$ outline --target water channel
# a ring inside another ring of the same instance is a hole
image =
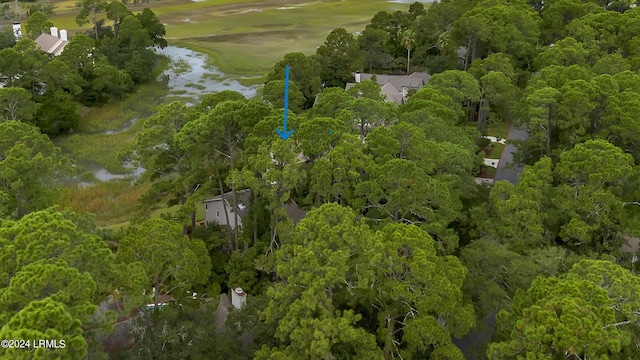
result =
[[[161,74],[157,80],[161,83],[164,78],[169,90],[169,96],[184,98],[184,102],[188,105],[193,105],[193,101],[205,94],[228,90],[236,91],[248,98],[255,97],[259,86],[246,86],[221,71],[208,63],[207,55],[192,50],[173,46],[169,46],[163,49],[155,50],[158,54],[166,56],[171,60],[170,67]],[[110,172],[100,164],[93,162],[84,162],[77,164],[86,172],[90,172],[97,181],[107,181],[128,179],[134,181],[144,172],[144,168],[124,164],[126,168],[130,168],[131,172],[124,174],[114,174]],[[105,135],[113,135],[128,131],[140,119],[133,117],[118,129],[107,130],[99,133]],[[91,186],[91,182],[83,181],[77,176],[74,181],[81,186]]]

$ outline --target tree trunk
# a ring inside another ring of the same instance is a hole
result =
[[[157,311],[158,309],[158,303],[159,283],[157,276],[154,279],[154,302],[155,308],[154,306],[154,311]]]
[[[253,228],[254,226],[253,233],[253,245],[255,246],[257,242],[258,237],[257,230],[258,225],[257,222],[257,212],[254,208],[253,215]],[[257,196],[255,196],[254,195],[253,204],[256,204],[257,202]]]
[[[481,95],[479,106],[477,121],[477,126],[478,130],[481,130],[485,120],[484,117],[484,101],[485,103],[484,96],[484,92],[482,92]]]
[[[224,211],[227,224],[226,229],[227,229],[228,243],[231,253],[233,250],[233,245],[232,236],[229,219],[228,212],[228,210],[226,206],[226,202],[223,195],[224,193],[224,189],[221,177],[219,171],[219,169],[215,165],[216,174],[219,186],[220,193],[221,199],[222,197],[223,211]]]
[[[390,313],[381,321],[383,321],[386,337],[385,335],[384,346],[383,351],[385,359],[393,358],[395,357],[391,355],[393,351],[393,335],[395,319]]]
[[[471,37],[471,58],[469,62],[473,62],[475,59],[477,55],[477,39],[474,34],[474,36]]]
[[[231,189],[233,202],[234,224],[235,250],[239,248],[239,238],[238,231],[239,233],[238,224],[238,217],[237,213],[238,209],[237,194],[235,182],[234,171],[233,150],[231,136],[231,131],[232,130],[228,129],[227,134],[228,153],[230,162],[231,180]]]
[[[551,105],[548,106],[547,119],[546,139],[546,150],[547,156],[550,156],[551,148],[550,142],[551,130]]]
[[[274,220],[275,214],[274,210],[270,210],[270,220],[271,218],[270,225],[270,243],[269,248],[271,253],[275,252],[274,251],[275,239],[275,227],[276,221]]]
[[[94,10],[93,19],[95,35],[96,35],[96,41],[99,41],[98,27],[97,18],[97,10]]]
[[[407,54],[408,52],[407,59],[407,75],[409,75],[410,67],[410,54],[411,48],[409,47],[407,47]]]
[[[468,42],[467,46],[464,59],[463,61],[464,63],[464,70],[467,71],[468,67],[469,54],[471,50],[472,40],[472,38],[470,34],[469,36]]]

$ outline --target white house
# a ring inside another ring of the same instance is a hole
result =
[[[251,193],[251,189],[241,190],[236,192],[237,202],[236,206],[232,206],[233,200],[232,192],[228,192],[203,201],[205,212],[205,224],[216,224],[222,226],[229,225],[233,230],[235,227],[235,218],[237,218],[238,227],[242,227],[244,217],[248,214],[250,205]],[[299,207],[293,200],[291,203],[285,205],[285,210],[288,216],[293,219],[295,224],[305,217],[306,212]],[[225,215],[225,207],[228,213],[228,216]],[[226,223],[228,218],[229,224]]]

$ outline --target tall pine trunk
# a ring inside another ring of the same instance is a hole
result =
[[[410,67],[410,55],[411,49],[409,45],[407,48],[407,54],[408,52],[407,59],[407,75],[409,75]]]
[[[223,211],[224,211],[227,224],[226,228],[227,230],[228,243],[230,251],[233,252],[233,246],[232,235],[230,225],[228,210],[226,206],[226,201],[224,197],[224,189],[221,176],[219,172],[219,170],[217,166],[215,166],[216,174],[218,182],[220,193],[221,199],[222,197]]]
[[[239,249],[239,240],[238,217],[237,213],[238,211],[237,190],[236,188],[234,172],[233,149],[231,137],[231,130],[232,129],[228,128],[227,135],[228,154],[229,156],[231,176],[231,188],[233,204],[234,222],[235,249]]]

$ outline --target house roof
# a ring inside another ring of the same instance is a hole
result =
[[[403,94],[403,89],[419,89],[426,85],[431,77],[428,73],[420,72],[415,72],[410,75],[380,75],[364,73],[360,73],[360,80],[372,80],[374,75],[376,76],[376,83],[381,86],[381,93],[386,97],[386,101],[401,104],[405,103],[405,97]],[[348,90],[357,84],[355,83],[347,83],[344,90]]]
[[[386,100],[390,102],[394,102],[398,104],[400,104],[404,103],[404,97],[402,92],[397,90],[391,83],[387,83],[381,87],[381,94],[385,95]]]
[[[238,215],[242,218],[248,214],[250,202],[250,197],[251,193],[249,189],[241,190],[236,192],[237,199],[238,203],[236,207],[231,207],[231,202],[233,201],[233,197],[232,192],[228,192],[206,200],[202,201],[202,203],[208,203],[221,201],[224,198],[229,209],[233,209],[238,211]]]
[[[425,85],[429,81],[430,75],[426,73],[422,72],[415,72],[408,76],[404,75],[377,75],[375,74],[361,73],[360,76],[361,81],[366,80],[371,80],[374,75],[376,76],[376,83],[381,86],[383,86],[389,83],[393,85],[398,91],[402,91],[404,87],[405,88],[411,88],[418,89]]]
[[[243,219],[248,213],[250,205],[251,193],[250,189],[237,191],[238,202],[241,208],[238,209],[238,215]],[[292,200],[290,204],[285,204],[284,208],[288,216],[293,219],[295,225],[306,216],[306,211],[300,208],[296,202]],[[227,201],[227,205],[230,209],[231,207],[229,200],[232,200],[232,192],[229,192],[219,195],[201,202],[204,203],[208,203],[221,201],[223,197]]]
[[[620,251],[634,254],[638,254],[640,250],[640,239],[632,236],[628,234],[627,234],[625,235],[624,236],[625,242],[621,247]]]
[[[466,58],[467,54],[467,48],[462,46],[456,49],[456,53],[459,58],[464,59]]]
[[[293,220],[294,224],[300,223],[299,222],[303,219],[304,219],[306,215],[306,211],[300,208],[296,202],[292,200],[292,203],[286,204],[284,208],[288,216]]]
[[[38,46],[44,51],[55,56],[60,55],[66,45],[67,45],[68,41],[59,38],[45,33],[43,33],[37,37],[35,41]]]

